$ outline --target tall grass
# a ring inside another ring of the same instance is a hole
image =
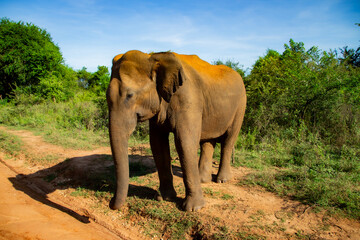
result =
[[[47,101],[37,104],[7,104],[0,107],[0,124],[16,127],[24,127],[34,131],[38,131],[44,138],[50,142],[68,147],[77,148],[91,148],[100,145],[108,145],[107,128],[107,119],[106,112],[93,101],[85,100],[75,98],[67,102],[62,102],[56,103],[51,101]]]

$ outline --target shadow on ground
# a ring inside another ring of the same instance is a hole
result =
[[[51,167],[43,169],[28,175],[19,174],[14,178],[9,179],[12,183],[15,189],[22,191],[34,199],[42,203],[67,213],[82,222],[89,223],[88,217],[79,214],[68,208],[50,200],[47,195],[59,189],[78,188],[96,191],[114,193],[116,185],[115,168],[111,155],[101,154],[70,158]],[[138,177],[154,173],[156,169],[153,159],[149,156],[129,155],[129,159],[130,177]],[[128,196],[135,196],[142,199],[153,199],[157,195],[157,191],[149,187],[130,184],[129,189]],[[180,167],[173,167],[174,174],[178,175],[182,175]]]

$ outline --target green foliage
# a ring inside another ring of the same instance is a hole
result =
[[[90,100],[92,97],[85,91],[80,91],[70,101],[57,103],[51,101],[47,101],[36,104],[26,104],[32,101],[33,96],[24,96],[18,105],[8,104],[0,107],[0,124],[19,127],[23,127],[40,130],[45,138],[51,142],[69,147],[78,148],[90,148],[95,145],[108,145],[106,122],[106,116],[102,115],[101,109],[99,109],[97,104]]]
[[[26,87],[30,89],[39,84],[40,80],[48,75],[52,71],[57,70],[63,61],[63,59],[58,46],[53,43],[50,34],[44,30],[32,24],[20,22],[17,23],[13,22],[6,18],[2,18],[0,24],[0,93],[3,97],[7,96],[17,87]]]
[[[346,65],[350,65],[354,67],[360,67],[360,47],[355,50],[353,49],[349,49],[346,45],[346,47],[340,49],[340,51],[342,55],[342,57],[340,57],[340,61],[344,64]]]
[[[92,100],[96,102],[101,106],[105,104],[105,94],[107,86],[109,82],[109,72],[107,67],[100,65],[95,73],[88,73],[85,68],[76,72],[69,67],[63,64],[63,59],[58,46],[53,43],[49,33],[33,24],[20,22],[16,23],[9,20],[10,19],[2,18],[0,27],[0,97],[13,99],[15,104],[35,104],[48,100],[59,102],[66,101],[73,97],[79,91],[79,87],[85,88],[94,93]],[[26,103],[23,99],[30,100]]]
[[[244,127],[246,131],[255,129],[259,132],[258,137],[273,134],[274,129],[298,128],[303,122],[310,131],[319,133],[323,140],[338,146],[346,144],[356,144],[360,143],[360,137],[358,129],[360,112],[359,90],[360,86],[360,70],[338,60],[335,52],[321,52],[315,46],[306,51],[303,43],[297,43],[290,39],[290,45],[285,44],[285,51],[281,54],[273,50],[268,50],[266,55],[258,59],[246,81],[248,104]]]
[[[40,78],[40,82],[35,88],[35,94],[43,99],[49,99],[55,101],[60,102],[68,100],[73,97],[74,97],[75,93],[78,89],[78,87],[76,83],[77,79],[76,72],[72,69],[66,66],[61,66],[58,71],[54,71],[50,73],[44,78]]]
[[[98,88],[96,89],[100,92],[105,92],[108,86],[110,78],[109,71],[107,67],[105,66],[98,66],[98,70],[94,73],[92,75],[88,81],[89,87],[92,88]]]
[[[0,130],[0,150],[12,156],[14,156],[18,155],[21,151],[23,144],[23,142],[17,137],[13,135],[9,134],[4,131]]]
[[[92,94],[91,100],[96,103],[99,109],[104,120],[107,118],[108,111],[106,99],[106,91],[110,81],[110,76],[108,68],[105,66],[98,66],[98,70],[96,72],[92,73],[87,72],[86,68],[82,68],[81,70],[77,71],[78,82],[79,86],[84,89],[88,90],[88,92]],[[103,122],[104,126],[108,122]]]
[[[85,89],[89,89],[99,94],[100,94],[104,95],[110,81],[110,76],[108,68],[105,66],[98,66],[98,68],[96,72],[92,73],[87,72],[87,71],[85,67],[78,71],[77,70],[77,74],[79,81],[79,85]]]
[[[87,89],[89,85],[89,80],[92,76],[93,75],[89,72],[88,72],[86,67],[81,68],[83,69],[77,71],[78,82],[79,86],[85,89]]]

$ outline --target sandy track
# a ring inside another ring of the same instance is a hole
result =
[[[121,239],[104,228],[95,223],[89,219],[83,219],[83,223],[66,212],[48,205],[56,204],[38,194],[18,180],[14,172],[1,162],[0,165],[0,239],[18,239],[37,240],[42,239],[47,240],[54,239],[77,239],[81,240],[86,239],[102,239],[106,240],[115,239]]]

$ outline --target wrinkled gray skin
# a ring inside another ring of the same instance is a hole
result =
[[[195,211],[203,207],[205,203],[201,188],[201,182],[211,182],[212,159],[215,143],[221,142],[221,160],[216,182],[224,182],[231,179],[230,160],[233,147],[241,127],[245,111],[246,101],[246,94],[244,85],[240,75],[231,69],[224,66],[213,66],[193,55],[181,55],[174,53],[157,53],[150,56],[139,51],[130,51],[122,55],[116,56],[113,61],[111,79],[107,92],[107,99],[109,111],[109,130],[111,146],[116,169],[117,186],[114,198],[110,201],[110,208],[119,209],[127,197],[129,180],[128,141],[138,122],[149,120],[150,130],[150,144],[158,172],[160,183],[159,189],[161,194],[157,199],[172,200],[177,196],[174,188],[169,145],[169,131],[174,133],[176,147],[183,172],[186,195],[183,206],[186,211]],[[201,154],[199,161],[197,153],[200,144]]]

